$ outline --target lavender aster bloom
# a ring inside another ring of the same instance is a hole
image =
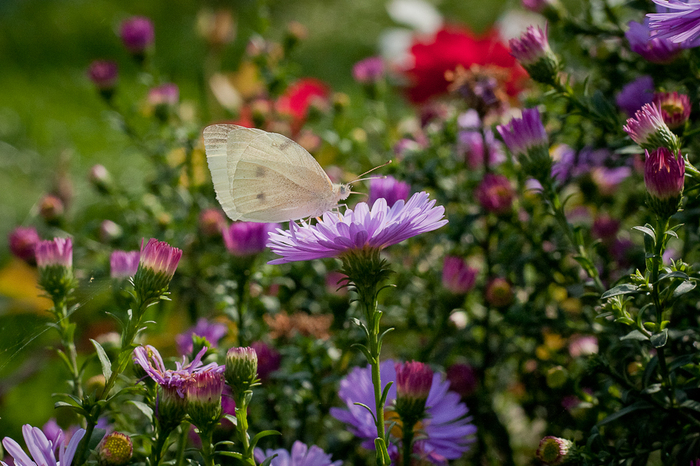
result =
[[[439,465],[441,461],[460,458],[474,440],[476,428],[471,422],[466,405],[460,401],[460,395],[449,390],[450,383],[444,380],[439,373],[435,372],[426,404],[426,417],[421,421],[422,427],[421,439],[416,442],[416,447],[421,455],[425,455],[429,461]],[[331,415],[350,426],[351,432],[364,440],[362,444],[364,448],[373,449],[377,432],[372,415],[364,408],[355,404],[359,402],[371,407],[373,413],[375,409],[374,392],[371,376],[371,370],[368,366],[364,368],[354,368],[340,383],[339,396],[346,405],[346,409],[331,408]],[[380,366],[382,387],[391,381],[396,382],[397,376],[394,361],[386,360]],[[394,383],[389,390],[385,409],[390,409],[396,398],[396,383]]]
[[[435,200],[430,201],[427,193],[423,192],[413,195],[408,201],[398,200],[390,209],[385,199],[381,198],[376,201],[371,208],[364,202],[358,204],[354,210],[347,209],[343,214],[336,212],[326,212],[321,220],[313,226],[301,221],[301,226],[292,221],[288,231],[277,230],[277,233],[270,233],[268,245],[274,252],[282,257],[269,262],[271,264],[280,264],[296,261],[335,257],[350,251],[365,249],[379,250],[425,232],[432,231],[445,225],[448,221],[444,218],[444,207],[435,205]]]
[[[195,326],[189,329],[183,333],[175,336],[175,340],[177,344],[179,355],[188,355],[192,353],[193,349],[193,345],[192,336],[195,335],[206,338],[208,342],[213,345],[217,345],[220,339],[224,337],[228,331],[226,325],[219,323],[212,323],[204,318],[200,318]]]
[[[223,241],[227,249],[232,255],[240,257],[253,255],[262,252],[265,248],[265,244],[269,234],[279,225],[273,224],[249,222],[234,222],[231,226],[222,230]]]
[[[666,39],[656,36],[652,36],[649,27],[649,20],[647,17],[643,24],[633,21],[628,22],[629,30],[624,34],[630,45],[631,50],[650,62],[660,64],[670,63],[677,57],[681,50],[681,46]]]
[[[124,251],[116,250],[118,251],[113,251],[110,257],[110,272],[111,278],[118,279],[125,279],[133,276],[137,273],[140,257],[140,251]]]
[[[650,28],[658,32],[658,37],[665,38],[670,40],[675,43],[685,43],[684,47],[694,47],[700,44],[697,40],[700,38],[700,3],[696,2],[685,2],[677,0],[652,0],[655,4],[673,11],[662,13],[650,13],[646,15],[650,20]]]
[[[322,449],[314,445],[310,447],[299,441],[295,441],[290,452],[284,449],[278,449],[274,450],[270,449],[264,451],[257,447],[254,452],[255,459],[258,463],[262,463],[266,458],[277,455],[271,462],[270,466],[341,466],[343,462],[339,460],[332,463],[330,454],[326,454]]]
[[[386,200],[388,207],[391,207],[399,200],[407,201],[410,191],[410,184],[398,180],[391,176],[386,177],[378,178],[373,178],[370,183],[369,198],[368,203],[373,205],[377,199],[382,198]]]
[[[83,429],[78,429],[73,435],[67,446],[63,444],[63,436],[62,432],[52,441],[48,440],[45,434],[37,427],[26,424],[22,429],[24,439],[31,457],[28,456],[17,442],[7,436],[3,439],[2,443],[8,453],[13,457],[15,466],[70,466],[80,441],[87,432]],[[0,461],[1,466],[8,466],[5,462]],[[58,451],[58,463],[56,460],[56,448]]]
[[[638,78],[624,86],[620,92],[616,96],[616,104],[621,109],[629,116],[633,116],[635,112],[639,110],[644,104],[651,103],[653,99],[654,87],[653,77],[644,75]]]

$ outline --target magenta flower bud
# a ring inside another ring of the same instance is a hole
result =
[[[620,222],[606,214],[604,214],[597,217],[594,221],[591,231],[592,236],[596,239],[600,239],[604,242],[609,243],[615,239],[620,227]]]
[[[654,94],[653,102],[661,112],[664,121],[670,129],[676,129],[685,125],[689,118],[691,110],[691,104],[688,96],[677,92],[662,92]]]
[[[526,9],[533,12],[537,13],[541,13],[545,8],[551,4],[551,0],[522,0],[522,6]]]
[[[268,239],[268,233],[274,230],[278,225],[272,224],[249,222],[235,222],[228,228],[223,228],[222,233],[224,243],[227,249],[232,255],[240,257],[248,256],[257,254],[265,250]]]
[[[204,431],[210,430],[220,419],[222,411],[222,404],[221,399],[224,386],[224,380],[221,374],[213,371],[199,372],[192,374],[192,378],[185,383],[185,397],[187,401],[187,413],[196,427]]]
[[[442,284],[446,289],[455,294],[464,294],[470,291],[474,286],[478,270],[469,266],[463,259],[453,256],[446,256],[444,260],[442,275]]]
[[[112,180],[110,175],[107,169],[103,165],[97,164],[90,169],[88,177],[89,182],[100,192],[104,194],[109,193],[111,189],[112,184]]]
[[[168,243],[159,241],[152,237],[147,243],[143,239],[141,245],[139,266],[133,281],[136,292],[142,301],[146,301],[156,299],[166,292],[168,286],[173,277],[178,264],[182,256],[182,251],[169,245]]]
[[[375,56],[366,58],[356,63],[353,67],[352,74],[355,81],[361,84],[375,84],[383,78],[385,71],[385,67],[383,59]]]
[[[47,194],[39,201],[39,213],[46,222],[50,223],[54,223],[60,219],[63,215],[65,210],[63,201],[58,196],[51,194]]]
[[[35,228],[31,227],[17,227],[9,234],[8,239],[9,246],[11,253],[20,259],[30,264],[36,264],[35,249],[40,240],[39,236]]]
[[[369,197],[368,204],[373,205],[376,200],[383,197],[390,208],[399,200],[407,201],[410,193],[410,185],[402,181],[399,181],[392,176],[387,176],[380,178],[375,178],[371,179],[370,184]]]
[[[53,240],[41,241],[37,244],[35,251],[37,265],[40,273],[39,286],[45,290],[55,301],[66,298],[73,288],[72,255],[72,242],[70,238],[54,238]]]
[[[120,33],[121,38],[124,45],[130,53],[137,55],[142,54],[153,44],[155,35],[153,24],[150,19],[140,16],[135,16],[128,19],[121,24]]]
[[[396,379],[396,393],[395,410],[399,415],[404,425],[413,425],[425,415],[426,402],[432,386],[433,378],[433,371],[429,366],[420,362],[412,361],[404,363],[395,363]]]
[[[552,159],[549,153],[549,144],[548,137],[538,111],[536,108],[522,110],[522,118],[513,118],[507,125],[499,125],[497,129],[508,149],[520,162],[527,174],[535,178],[541,183],[545,183],[551,176]]]
[[[537,458],[549,465],[558,465],[563,463],[569,459],[570,455],[570,449],[575,445],[571,441],[551,436],[546,436],[541,440],[536,452]]]
[[[131,439],[128,435],[118,432],[114,432],[106,435],[100,442],[95,450],[98,466],[123,466],[130,462],[133,452],[133,443]]]
[[[501,277],[496,277],[489,281],[485,293],[486,302],[497,308],[503,308],[509,306],[513,301],[514,296],[512,286],[509,281]]]
[[[115,62],[106,60],[95,60],[90,65],[88,69],[88,77],[100,91],[108,91],[113,90],[117,82],[118,76],[118,67]]]
[[[510,39],[509,44],[512,54],[526,70],[533,80],[547,84],[552,84],[556,82],[559,65],[556,55],[551,51],[547,37],[547,31],[546,26],[544,31],[538,26],[529,26],[524,34],[518,39]]]
[[[650,153],[646,152],[644,180],[649,195],[648,201],[653,212],[662,217],[669,217],[677,212],[678,205],[683,191],[685,174],[685,162],[679,151],[675,155],[667,149],[662,147]]]
[[[462,397],[467,397],[473,394],[478,389],[478,382],[476,370],[468,364],[456,363],[449,367],[446,372],[446,378],[449,383],[449,390],[457,393]]]
[[[475,192],[475,197],[482,207],[488,212],[500,215],[509,213],[512,209],[512,205],[515,194],[510,182],[505,176],[491,173],[487,173]]]
[[[199,216],[199,228],[201,233],[206,237],[212,237],[221,235],[223,230],[226,228],[226,221],[224,215],[219,209],[211,208],[202,211]]]
[[[263,381],[267,380],[271,374],[280,368],[281,362],[281,354],[273,348],[261,341],[251,343],[251,347],[256,353],[258,361],[257,373],[259,378]]]
[[[140,251],[123,251],[117,250],[112,252],[110,259],[110,276],[114,279],[126,279],[133,276],[137,273],[140,256]]]
[[[666,148],[675,152],[681,147],[678,138],[671,131],[665,122],[658,107],[653,103],[650,104],[645,104],[640,110],[635,113],[634,117],[627,120],[627,124],[623,128],[633,141],[637,143],[640,147],[646,150],[653,150],[661,147]]]

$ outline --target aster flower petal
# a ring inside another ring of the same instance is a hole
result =
[[[278,449],[274,450],[270,449],[264,451],[260,448],[256,448],[254,454],[256,460],[261,463],[266,458],[278,455],[271,461],[271,466],[338,466],[342,465],[342,461],[331,462],[331,455],[324,452],[322,449],[315,445],[309,446],[299,441],[295,441],[290,452],[285,449]]]
[[[273,251],[282,257],[269,262],[271,264],[279,264],[296,261],[322,258],[337,257],[346,251],[367,248],[382,249],[422,233],[434,230],[441,227],[447,223],[442,206],[435,207],[435,200],[430,200],[427,193],[421,192],[411,197],[407,203],[400,199],[390,208],[384,198],[377,199],[371,208],[365,203],[359,203],[354,210],[348,209],[343,213],[326,213],[316,225],[311,225],[304,222],[292,223],[288,231],[277,229],[277,233],[270,233],[268,245]]]
[[[700,3],[687,3],[676,0],[667,1],[663,0],[652,0],[655,4],[673,11],[665,13],[651,13],[647,14],[650,20],[650,28],[654,30],[658,33],[657,37],[666,38],[675,43],[682,43],[686,47],[692,47],[697,46],[696,39],[700,38]]]
[[[71,464],[80,442],[86,433],[85,429],[78,429],[72,436],[67,446],[64,449],[62,441],[62,436],[57,442],[61,446],[59,450],[59,465],[69,465]]]
[[[17,442],[9,437],[5,437],[2,442],[5,449],[13,458],[15,460],[15,464],[21,466],[36,466],[36,465]]]

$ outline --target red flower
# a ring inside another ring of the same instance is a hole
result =
[[[292,117],[292,129],[295,134],[301,128],[307,116],[309,108],[313,105],[317,105],[322,108],[327,105],[329,96],[329,90],[327,85],[321,81],[313,78],[304,78],[297,81],[288,87],[285,93],[279,97],[276,103],[276,108],[279,113],[288,115]]]
[[[446,92],[449,84],[445,77],[445,72],[455,70],[459,64],[467,70],[473,65],[498,67],[510,74],[505,89],[509,96],[515,96],[522,88],[522,80],[526,78],[527,74],[510,53],[508,48],[499,39],[496,31],[489,31],[486,35],[478,37],[469,30],[454,26],[440,29],[428,43],[415,39],[409,53],[413,56],[413,65],[404,71],[412,81],[407,90],[408,97],[415,103],[421,103],[432,97]]]

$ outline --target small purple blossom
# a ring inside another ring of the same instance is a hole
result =
[[[632,171],[631,167],[625,166],[611,168],[605,167],[596,167],[591,170],[591,178],[599,190],[602,195],[611,196],[615,194],[620,183],[626,179],[631,175]]]
[[[17,227],[9,234],[8,239],[9,246],[11,253],[20,259],[28,263],[32,264],[36,262],[35,253],[36,246],[40,242],[40,238],[35,228],[31,227]]]
[[[193,350],[193,335],[206,338],[208,342],[215,346],[218,344],[219,340],[227,334],[228,330],[226,325],[221,323],[211,322],[204,318],[200,318],[195,326],[182,333],[175,336],[175,340],[178,348],[178,353],[183,356],[190,355]]]
[[[179,89],[177,85],[172,83],[167,83],[151,88],[148,93],[147,99],[149,104],[153,106],[157,106],[161,105],[166,106],[176,106],[179,100]]]
[[[255,448],[254,455],[257,462],[261,463],[267,458],[277,455],[271,462],[269,466],[342,466],[342,460],[331,462],[331,455],[326,453],[320,448],[314,445],[310,447],[299,441],[295,441],[292,447],[291,452],[284,449],[269,449],[264,451],[259,448]]]
[[[595,218],[591,231],[591,233],[594,238],[609,242],[615,239],[620,227],[620,222],[606,214],[602,214]]]
[[[368,203],[373,205],[377,199],[382,198],[386,200],[388,207],[392,207],[398,200],[403,200],[404,202],[408,199],[410,192],[410,186],[408,183],[398,180],[392,176],[382,177],[372,178],[370,182],[369,197]]]
[[[507,147],[516,157],[527,156],[529,151],[534,148],[543,147],[548,147],[548,137],[542,122],[537,108],[523,109],[521,118],[514,118],[507,124],[498,126],[497,129]]]
[[[13,458],[15,466],[70,466],[72,462],[79,443],[82,439],[86,431],[83,429],[78,429],[73,435],[67,446],[63,444],[63,434],[61,431],[56,438],[52,440],[48,440],[45,434],[37,427],[27,424],[22,427],[23,436],[31,457],[28,456],[17,442],[9,437],[5,437],[2,442],[5,449]],[[8,466],[5,462],[0,461],[1,466]],[[58,455],[58,462],[55,460]]]
[[[140,257],[140,251],[128,251],[115,250],[110,256],[110,277],[116,279],[125,279],[133,276],[137,273]]]
[[[113,89],[116,84],[118,77],[118,67],[115,62],[107,60],[95,60],[89,65],[87,73],[89,78],[99,90],[108,90]]]
[[[67,268],[72,268],[72,242],[70,238],[54,238],[53,240],[41,241],[37,244],[35,251],[37,264],[39,269],[44,269],[53,266],[59,266]]]
[[[522,0],[522,6],[526,9],[538,13],[542,12],[547,6],[549,6],[552,0]]]
[[[499,215],[505,214],[511,211],[515,193],[509,180],[505,176],[492,173],[487,173],[475,191],[475,197],[484,210]]]
[[[650,20],[649,27],[658,33],[658,37],[668,39],[675,43],[684,44],[684,47],[694,47],[698,45],[698,40],[700,37],[700,3],[675,0],[666,1],[664,0],[652,0],[655,4],[668,9],[665,13],[648,13],[647,16]]]
[[[146,372],[148,376],[164,388],[173,388],[182,399],[185,395],[185,389],[184,385],[192,378],[194,374],[202,372],[211,372],[219,374],[223,373],[225,367],[213,362],[205,366],[200,359],[205,355],[207,348],[202,348],[193,361],[187,364],[184,356],[182,362],[176,362],[176,370],[166,369],[163,360],[161,356],[155,347],[148,345],[135,348],[133,354],[134,363],[142,367]]]
[[[273,348],[261,341],[252,342],[251,346],[256,352],[258,359],[258,376],[263,382],[269,378],[271,373],[279,369],[281,364],[281,354]]]
[[[228,251],[233,255],[239,257],[243,257],[257,254],[265,250],[267,240],[270,233],[280,226],[277,224],[273,224],[249,222],[235,222],[228,227],[222,230],[223,241]]]
[[[628,22],[629,30],[624,34],[630,45],[630,49],[641,56],[646,60],[653,63],[662,64],[670,63],[678,56],[681,51],[681,46],[666,39],[651,34],[649,27],[649,20],[647,17],[643,24],[633,21]]]
[[[327,212],[315,226],[302,221],[301,225],[291,222],[289,231],[278,230],[270,234],[268,245],[274,252],[282,257],[269,262],[271,264],[279,264],[297,261],[324,258],[337,257],[346,252],[370,248],[380,250],[422,233],[435,230],[445,225],[447,221],[444,217],[444,207],[435,205],[435,201],[430,199],[426,192],[415,193],[407,202],[399,200],[389,209],[386,200],[379,198],[371,208],[364,202],[357,204],[355,210],[347,209],[345,213]]]
[[[426,414],[422,422],[422,434],[415,447],[421,455],[435,464],[441,464],[446,460],[460,458],[474,440],[476,428],[471,422],[466,405],[461,402],[458,394],[449,390],[450,383],[444,380],[441,374],[435,372],[426,404]],[[371,368],[367,366],[363,368],[354,368],[340,383],[339,397],[345,403],[345,408],[331,408],[330,412],[332,416],[348,425],[352,433],[363,440],[362,447],[373,450],[377,432],[372,414],[355,403],[363,403],[375,411],[374,391],[371,375]],[[381,381],[382,387],[391,381],[396,382],[397,376],[393,360],[386,360],[380,364]],[[386,409],[390,409],[396,398],[396,383],[388,391]]]
[[[446,256],[444,260],[442,274],[442,283],[444,288],[455,294],[464,294],[471,290],[474,286],[478,270],[468,265],[462,258],[454,256]]]
[[[140,54],[153,44],[155,36],[154,28],[150,19],[140,16],[135,16],[126,20],[121,24],[120,33],[121,38],[124,45],[131,53]]]
[[[376,56],[366,58],[358,62],[353,66],[352,75],[356,82],[363,84],[370,84],[378,82],[384,76],[385,70],[384,60],[380,57]]]
[[[632,116],[644,105],[653,101],[654,86],[653,77],[644,75],[638,78],[624,86],[616,96],[616,105],[625,112],[628,116]]]

